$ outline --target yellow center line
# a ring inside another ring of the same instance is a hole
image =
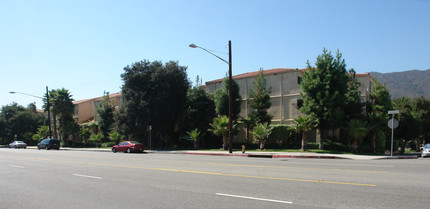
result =
[[[137,159],[121,158],[124,159],[135,161],[161,162],[168,162],[187,163],[200,164],[213,165],[232,166],[243,167],[264,168],[276,168],[297,169],[309,170],[334,171],[353,172],[374,173],[388,173],[388,171],[370,170],[345,169],[327,168],[312,168],[306,167],[284,166],[278,166],[256,165],[237,164],[219,163],[197,162],[189,161],[167,160],[161,160],[141,159]],[[81,155],[73,155],[71,156],[83,158],[105,159],[113,159],[118,160],[118,158],[104,157],[93,156]],[[60,155],[63,156],[70,156],[68,155]]]
[[[334,184],[345,185],[364,186],[373,187],[377,185],[373,184],[354,183],[346,182],[342,182],[330,181],[318,180],[298,179],[290,178],[276,177],[256,176],[248,175],[234,174],[230,174],[215,172],[197,171],[177,169],[159,168],[155,168],[138,166],[120,165],[100,163],[85,162],[75,161],[63,160],[59,160],[44,158],[30,158],[36,160],[44,160],[49,161],[69,163],[78,164],[95,165],[99,166],[114,167],[128,168],[150,170],[161,171],[178,172],[198,174],[213,175],[223,176],[236,177],[248,178],[263,179],[274,180],[291,181],[306,182],[317,183]]]

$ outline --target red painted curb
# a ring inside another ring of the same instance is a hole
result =
[[[249,157],[249,154],[239,154],[223,153],[182,153],[185,155],[203,155],[218,156],[236,156]]]
[[[335,159],[338,157],[332,156],[321,156],[305,155],[273,155],[273,158],[307,158],[324,159]]]

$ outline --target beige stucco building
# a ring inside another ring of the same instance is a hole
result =
[[[96,108],[100,106],[100,104],[104,97],[102,96],[103,97],[99,97],[82,100],[77,101],[73,102],[73,103],[75,107],[74,114],[74,118],[79,124],[84,123],[97,121],[98,114],[97,113]],[[109,94],[109,97],[113,102],[116,110],[121,105],[123,101],[121,93],[115,93],[113,94]]]
[[[300,84],[305,72],[307,69],[278,68],[276,69],[264,70],[263,74],[266,80],[266,84],[267,88],[271,88],[271,92],[270,96],[272,105],[268,112],[269,114],[273,116],[272,120],[272,124],[285,124],[292,125],[297,117],[302,114],[299,110],[303,102],[300,95],[301,91]],[[252,110],[250,106],[250,90],[253,89],[256,78],[260,71],[256,71],[233,76],[233,79],[240,85],[240,94],[242,98],[240,117],[245,118],[251,114]],[[363,74],[356,74],[356,78],[361,84],[360,88],[362,101],[368,101],[370,98],[370,94],[372,86],[375,81],[368,72]],[[217,89],[222,87],[222,79],[206,82],[206,88],[210,93],[214,93]],[[237,138],[238,139],[242,138],[241,133]]]

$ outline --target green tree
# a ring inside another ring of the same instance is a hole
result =
[[[240,121],[240,123],[244,124],[246,128],[246,142],[248,145],[249,141],[249,137],[250,135],[249,133],[252,128],[253,130],[253,128],[256,124],[255,119],[251,117],[245,117],[247,118],[242,118]]]
[[[193,141],[194,145],[194,149],[198,149],[198,140],[200,136],[201,133],[197,128],[189,132],[187,132],[188,136],[191,141]]]
[[[366,116],[365,116],[368,126],[368,131],[371,136],[371,142],[372,148],[374,152],[385,152],[385,144],[377,140],[385,140],[385,133],[388,129],[387,125],[388,119],[388,111],[392,109],[391,97],[388,90],[385,85],[380,84],[378,81],[375,81],[370,93],[370,101],[366,105]],[[377,144],[381,144],[380,150],[377,150]]]
[[[228,117],[224,115],[225,116],[219,116],[213,119],[213,121],[210,125],[212,128],[208,130],[212,132],[217,136],[222,136],[223,144],[222,143],[222,148],[223,150],[227,150],[227,136],[229,131],[228,128]]]
[[[210,127],[211,122],[216,115],[215,110],[215,104],[212,95],[206,92],[203,87],[199,86],[195,86],[187,92],[186,116],[185,123],[187,126],[186,130],[191,130],[195,129],[202,130],[202,134],[204,135]]]
[[[90,138],[91,134],[90,130],[87,128],[83,128],[81,131],[80,135],[83,139],[84,143],[86,144],[88,139]]]
[[[267,110],[271,107],[270,97],[271,89],[267,89],[266,83],[266,79],[265,79],[263,74],[263,70],[260,70],[258,75],[254,83],[254,88],[250,90],[250,105],[253,109],[251,116],[255,121],[257,123],[266,123],[270,124],[272,117],[272,116],[268,114]]]
[[[51,136],[55,139],[58,139],[57,122],[57,115],[59,114],[59,110],[57,108],[54,104],[54,101],[57,95],[57,91],[59,91],[55,89],[51,89],[44,97],[44,103],[43,107],[46,114],[48,111],[47,101],[49,97],[50,109],[51,110],[49,110],[52,116],[52,121],[54,121],[53,126],[53,136]],[[48,121],[48,126],[50,122],[51,124],[51,121]]]
[[[264,150],[265,141],[270,135],[273,129],[273,127],[272,127],[266,123],[262,124],[263,123],[258,123],[251,132],[259,141],[259,144],[260,150]]]
[[[357,144],[360,143],[367,134],[367,124],[358,120],[354,119],[350,121],[349,121],[347,125],[344,129],[346,133],[349,137],[353,139],[353,152],[357,153]]]
[[[346,101],[346,98],[348,78],[345,61],[342,58],[341,52],[337,51],[335,59],[325,48],[322,54],[317,57],[316,68],[312,67],[308,60],[308,66],[309,70],[305,72],[301,85],[303,91],[301,95],[303,99],[303,105],[300,109],[301,112],[305,114],[310,115],[318,120],[317,128],[320,129],[320,135],[322,130],[339,128],[342,124],[344,116],[344,112],[343,108]],[[322,149],[324,140],[322,136],[320,136],[320,149]]]
[[[415,140],[419,138],[422,132],[422,124],[419,118],[419,115],[416,110],[414,110],[412,106],[412,102],[410,98],[402,97],[403,98],[398,98],[392,101],[393,107],[394,109],[399,110],[398,119],[399,117],[399,126],[396,131],[397,138],[401,139],[405,143],[401,147],[401,153],[404,153],[405,147],[410,141]]]
[[[17,103],[13,103],[2,107],[0,111],[0,139],[2,139],[2,143],[8,143],[12,140],[16,138],[20,140],[32,140],[32,136],[38,132],[38,128],[43,124],[44,116],[42,113],[37,113],[31,108],[25,108]]]
[[[418,139],[416,145],[416,151],[420,151],[420,144],[421,144],[423,140],[428,141],[429,141],[430,137],[430,100],[426,99],[422,96],[421,97],[415,98],[412,102],[412,107],[416,112],[417,116],[419,119],[421,123],[422,128],[421,129],[422,131],[419,138]]]
[[[94,134],[90,136],[92,137],[91,138],[97,145],[97,147],[100,147],[100,144],[103,138],[103,135],[101,134]]]
[[[152,136],[154,143],[163,138],[170,138],[177,141],[180,134],[180,121],[183,117],[185,108],[187,91],[190,87],[190,83],[187,77],[186,67],[181,66],[176,62],[171,61],[164,64],[158,61],[152,62],[144,60],[133,64],[124,68],[124,72],[121,76],[123,81],[122,91],[124,102],[119,111],[116,112],[116,120],[119,132],[129,138],[133,138],[142,142],[149,134],[146,127],[152,125]]]
[[[348,86],[348,90],[346,93],[346,102],[344,107],[345,117],[345,121],[349,121],[353,119],[361,119],[363,114],[363,108],[365,104],[361,101],[361,93],[359,89],[361,84],[358,81],[356,77],[356,73],[354,69],[350,69],[348,75],[349,75]]]
[[[61,117],[59,118],[60,124],[60,128],[61,138],[64,140],[68,140],[68,135],[76,133],[77,130],[76,123],[73,119],[74,109],[73,101],[74,101],[71,94],[70,93],[67,89],[62,88],[62,89],[53,90],[56,91],[52,98],[53,100],[52,106],[55,113]]]
[[[114,101],[109,98],[109,94],[108,92],[106,93],[105,91],[105,95],[99,107],[96,108],[97,112],[99,115],[98,123],[99,123],[101,134],[106,138],[111,130],[114,122],[114,115],[115,107],[113,102]]]
[[[307,132],[310,131],[316,127],[316,121],[310,116],[299,116],[298,118],[294,119],[294,122],[297,124],[293,127],[292,127],[294,131],[295,131],[302,134],[302,137],[301,150],[304,151],[306,150],[307,142]]]
[[[216,90],[214,95],[215,107],[216,113],[219,115],[229,115],[229,80],[227,76],[223,81],[223,85],[222,88]],[[234,80],[232,80],[232,121],[236,121],[240,112],[241,101],[240,90],[239,84]]]
[[[114,131],[115,132],[111,132],[109,135],[109,137],[113,143],[114,142],[116,144],[118,144],[121,137],[121,136],[118,132]]]

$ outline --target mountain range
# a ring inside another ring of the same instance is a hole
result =
[[[403,97],[415,98],[421,96],[425,97],[426,99],[430,99],[430,69],[426,70],[412,70],[400,72],[385,73],[371,72],[370,71],[370,75],[377,80],[382,84],[386,83],[385,84],[390,93],[392,99]]]

